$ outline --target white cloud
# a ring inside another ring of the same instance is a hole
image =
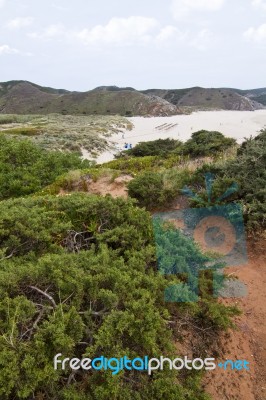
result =
[[[244,36],[247,40],[252,41],[258,43],[262,43],[265,41],[266,44],[266,24],[263,24],[257,28],[252,27],[250,28],[245,32],[244,31]]]
[[[67,32],[63,24],[52,24],[54,25],[50,25],[43,30],[43,31],[39,33],[35,32],[29,33],[28,36],[32,38],[43,39],[53,39],[53,38],[67,35]]]
[[[34,19],[31,17],[20,17],[13,19],[7,22],[6,26],[10,29],[18,29],[29,26],[31,25]]]
[[[12,48],[8,45],[1,45],[0,48],[0,55],[9,54],[17,54],[20,52],[17,49],[13,48]]]
[[[116,45],[123,45],[144,44],[150,41],[154,30],[159,24],[154,18],[150,18],[138,16],[132,16],[128,18],[113,18],[105,25],[98,25],[91,29],[84,29],[76,34],[76,37],[86,44],[95,45],[107,44]]]
[[[121,46],[119,47],[142,45],[154,45],[173,46],[185,44],[191,47],[197,48],[199,50],[206,50],[212,41],[212,33],[207,29],[203,29],[197,33],[193,33],[188,30],[181,30],[177,27],[172,25],[161,26],[156,19],[138,16],[134,16],[126,18],[113,18],[105,25],[98,25],[91,28],[92,29],[85,28],[79,31],[71,29],[66,29],[63,24],[50,25],[40,32],[33,32],[28,34],[29,37],[36,39],[47,40],[59,39],[74,43],[73,39],[87,46],[93,46],[97,48],[104,46]]]
[[[190,41],[190,45],[201,51],[204,51],[208,49],[209,47],[213,42],[213,35],[211,31],[207,29],[201,29],[203,30],[199,31],[197,35]]]
[[[185,41],[188,35],[188,32],[183,32],[174,26],[168,25],[160,30],[159,34],[155,38],[158,43],[172,42],[173,41],[180,42]]]
[[[252,0],[252,5],[257,8],[261,8],[266,10],[266,1],[264,0]]]
[[[0,56],[5,55],[15,55],[28,56],[32,56],[32,53],[28,52],[24,52],[19,50],[15,48],[10,47],[10,46],[5,44],[0,46]]]
[[[198,32],[184,31],[179,30],[177,27],[170,25],[161,29],[159,33],[153,38],[157,44],[162,44],[165,46],[184,45],[195,48],[200,51],[204,51],[208,49],[216,40],[212,32],[208,29],[203,29]]]
[[[159,24],[156,19],[138,16],[134,16],[127,18],[113,18],[105,25],[97,25],[89,29],[85,28],[79,31],[76,31],[72,29],[66,29],[63,24],[59,24],[51,25],[39,32],[32,32],[27,35],[30,37],[36,39],[43,39],[47,40],[57,38],[62,38],[67,40],[71,40],[75,39],[86,45],[92,45],[96,46],[107,45],[112,45],[127,46],[139,44],[145,44],[151,42],[155,35],[156,28],[159,28]]]
[[[0,7],[1,7],[5,4],[5,0],[0,0]]]
[[[179,19],[180,19],[186,16],[191,12],[204,11],[216,11],[220,9],[221,9],[225,2],[225,0],[173,0],[171,8],[174,18]]]

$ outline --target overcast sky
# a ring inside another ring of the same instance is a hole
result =
[[[27,80],[43,85],[72,90],[88,90],[101,85],[133,86],[137,89],[156,88],[181,88],[194,86],[251,88],[266,87],[266,0],[94,0],[0,0],[0,81],[20,79]]]

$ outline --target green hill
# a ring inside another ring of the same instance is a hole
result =
[[[245,90],[223,88],[212,89],[198,87],[179,89],[151,89],[139,91],[131,87],[120,88],[116,86],[101,86],[86,92],[69,91],[62,89],[56,89],[48,87],[43,87],[27,81],[11,81],[0,83],[0,113],[5,114],[47,114],[51,113],[85,115],[109,115],[116,114],[124,116],[165,116],[174,115],[195,110],[210,110],[214,109],[229,110],[240,110],[251,111],[266,107],[266,88],[259,89]]]
[[[88,115],[97,114],[103,115],[116,114],[129,116],[138,115],[164,116],[173,115],[180,113],[176,106],[159,97],[146,95],[130,88],[121,89],[107,88],[100,88],[86,92],[69,92],[62,90],[48,88],[44,88],[26,81],[10,81],[12,82],[0,83],[0,113],[5,114],[43,114],[54,113]]]
[[[255,89],[243,91],[240,91],[240,94],[244,95],[253,100],[261,104],[266,105],[266,88],[262,88],[258,89]]]
[[[264,89],[265,93],[263,98],[260,92],[264,93],[262,88],[253,91],[243,91],[236,89],[211,88],[209,89],[198,87],[184,89],[166,90],[157,89],[147,90],[142,93],[149,95],[155,95],[159,96],[173,104],[181,108],[198,109],[216,109],[229,110],[252,111],[258,109],[264,108],[263,105],[266,104],[265,99],[266,90]],[[260,100],[262,100],[260,105]]]

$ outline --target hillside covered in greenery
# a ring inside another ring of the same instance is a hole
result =
[[[166,100],[156,96],[149,96],[130,88],[126,88],[119,90],[113,90],[113,88],[101,87],[85,92],[72,92],[43,87],[26,81],[10,81],[8,82],[0,82],[0,114],[10,114],[14,113],[21,114],[40,114],[45,115],[51,113],[57,113],[65,115],[112,115],[129,116],[140,115],[163,116],[180,114],[180,110],[174,105]]]
[[[200,194],[205,204],[209,204],[205,188],[204,173],[211,172],[215,175],[211,204],[235,182],[240,190],[220,203],[235,202],[243,204],[245,219],[249,232],[265,229],[266,215],[265,203],[266,159],[265,131],[245,142],[237,149],[234,141],[225,138],[218,133],[201,131],[193,134],[191,140],[182,145],[175,141],[162,141],[159,146],[151,142],[137,146],[127,156],[96,167],[89,162],[82,161],[77,154],[49,151],[30,141],[8,137],[0,137],[0,315],[0,398],[4,400],[34,399],[39,400],[162,400],[210,400],[202,387],[202,371],[157,371],[149,375],[139,371],[122,371],[115,375],[108,371],[54,370],[53,357],[60,352],[66,357],[141,357],[176,357],[176,343],[181,345],[188,335],[194,338],[193,357],[205,357],[207,352],[219,356],[219,339],[221,332],[233,326],[233,316],[240,312],[236,308],[224,305],[213,296],[214,287],[211,271],[206,268],[210,262],[221,268],[214,254],[203,253],[197,244],[170,224],[154,227],[152,213],[156,210],[171,209],[172,204],[183,192],[184,187]],[[111,180],[128,173],[132,178],[128,184],[128,198],[115,198],[91,194],[86,180],[96,183],[108,171]],[[167,258],[171,268],[178,253],[180,269],[169,269],[165,274],[159,273],[154,234],[164,236],[167,245],[158,250],[169,256],[171,248],[174,258]],[[184,271],[190,272],[191,265],[205,271],[199,276],[199,301],[192,301]],[[178,296],[188,301],[179,302],[166,302],[165,290],[172,284],[179,288]],[[200,207],[196,200],[192,200],[191,206]]]
[[[108,115],[133,116],[170,116],[189,112],[195,110],[240,110],[252,111],[265,108],[265,88],[260,89],[246,90],[223,88],[208,88],[196,87],[181,89],[155,89],[139,90],[129,87],[120,88],[115,86],[101,86],[85,92],[71,91],[41,86],[27,81],[17,80],[15,81],[0,82],[0,114],[37,114],[46,115],[50,113],[57,113],[65,115]]]

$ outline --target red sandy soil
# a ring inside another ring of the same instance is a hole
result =
[[[128,196],[126,184],[131,180],[134,178],[129,175],[123,175],[118,177],[112,181],[110,181],[110,177],[103,177],[99,178],[96,182],[90,182],[88,186],[88,191],[91,193],[98,194],[104,196],[108,194],[115,198],[120,197],[127,198]]]
[[[125,174],[113,179],[109,176],[105,176],[101,177],[95,181],[90,178],[87,179],[85,183],[86,187],[86,193],[91,194],[95,194],[103,196],[110,194],[114,198],[120,197],[124,198],[128,197],[127,187],[127,183],[131,181],[133,177]],[[80,182],[77,182],[76,187],[69,193],[73,193],[73,191],[84,191],[84,187],[82,187]],[[66,190],[61,189],[59,195],[61,196],[69,194]]]
[[[222,335],[219,341],[220,344],[219,353],[224,355],[219,361],[232,360],[247,360],[250,364],[250,371],[224,370],[219,368],[213,371],[207,371],[203,383],[206,392],[210,394],[213,400],[266,400],[266,239],[265,233],[257,238],[251,237],[248,238],[248,260],[247,264],[236,267],[227,268],[224,272],[236,277],[247,286],[248,292],[248,296],[238,299],[234,298],[219,300],[229,306],[237,306],[243,313],[234,319],[236,329],[232,329]],[[187,339],[181,346],[177,344],[178,351],[185,355],[192,356],[191,340]],[[177,200],[172,209],[182,209],[188,207],[188,200],[181,195]],[[175,221],[176,227],[182,228],[182,221]],[[208,354],[208,357],[214,357],[213,354]],[[197,241],[201,247],[201,240]]]
[[[205,385],[205,390],[212,396],[213,400],[266,400],[266,240],[262,238],[256,241],[250,237],[248,244],[248,250],[249,260],[247,264],[237,268],[228,268],[226,272],[233,274],[248,286],[248,296],[240,299],[228,299],[222,301],[228,305],[237,305],[242,311],[242,316],[235,318],[236,330],[231,330],[223,335],[221,342],[221,350],[224,354],[223,359],[228,359],[235,360],[240,359],[250,361],[250,371],[225,370],[217,369],[211,372],[206,372]]]

